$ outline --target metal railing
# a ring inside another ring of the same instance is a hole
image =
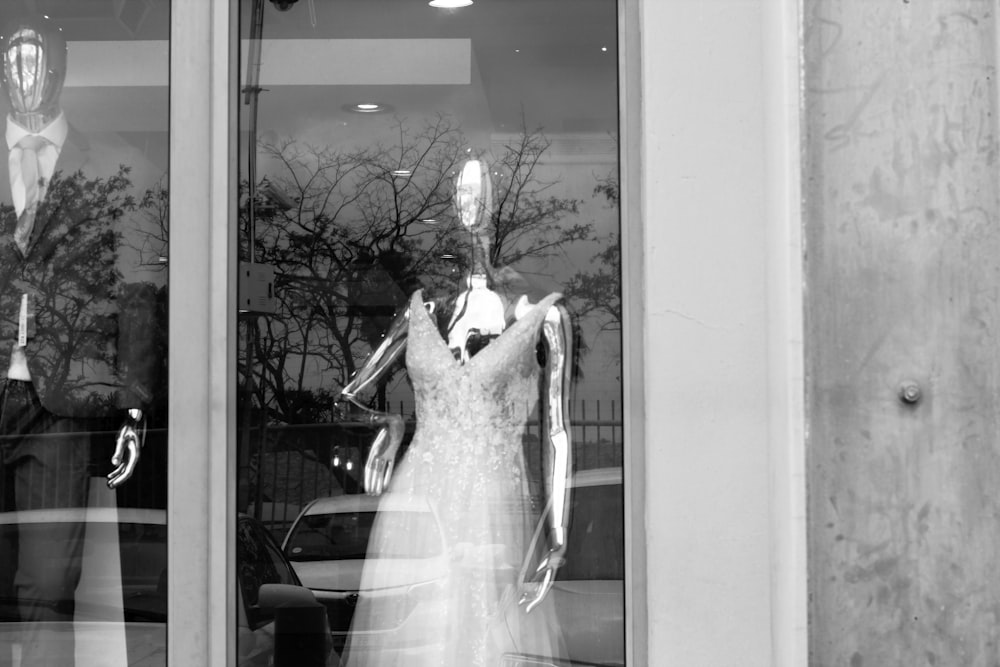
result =
[[[358,424],[310,424],[258,427],[251,429],[250,450],[240,457],[241,464],[238,471],[240,510],[259,518],[280,539],[301,510],[314,498],[361,492],[360,476],[374,432],[369,427]],[[576,401],[569,407],[572,436],[573,470],[582,470],[623,466],[623,435],[620,405],[617,401]],[[527,423],[523,439],[526,463],[533,492],[540,487],[541,469],[541,427],[536,414]],[[401,404],[393,407],[407,419],[407,434],[403,445],[408,442],[416,426],[411,406]]]

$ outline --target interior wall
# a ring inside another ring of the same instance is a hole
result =
[[[642,0],[643,158],[642,196],[645,263],[645,390],[647,599],[649,664],[774,666],[772,645],[771,496],[769,483],[768,238],[765,121],[769,101],[764,83],[764,4],[774,0]]]

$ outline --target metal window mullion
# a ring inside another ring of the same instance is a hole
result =
[[[169,362],[168,503],[168,587],[167,664],[176,667],[231,665],[235,663],[235,588],[232,573],[235,522],[233,492],[235,475],[233,430],[234,398],[229,388],[235,340],[235,293],[231,286],[234,226],[230,223],[232,194],[230,145],[233,127],[230,95],[236,34],[231,25],[236,15],[229,0],[174,0],[171,5],[170,79],[170,156],[169,339],[172,343]]]
[[[641,68],[641,23],[640,0],[618,0],[618,71],[621,269],[622,289],[623,429],[623,457],[626,614],[626,665],[650,665],[648,656],[647,565],[645,522],[646,503],[645,480],[645,374],[643,365],[644,333],[644,219],[640,186],[643,163],[642,157]]]

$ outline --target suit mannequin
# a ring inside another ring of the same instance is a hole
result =
[[[152,304],[147,291],[134,288],[141,278],[134,256],[124,251],[122,242],[136,222],[129,154],[93,135],[77,132],[58,106],[67,60],[66,41],[47,19],[31,18],[12,23],[2,34],[3,89],[10,108],[6,121],[8,160],[0,160],[0,350],[11,350],[8,364],[0,351],[0,451],[5,492],[0,509],[17,511],[87,506],[93,440],[116,438],[107,487],[116,488],[132,476],[143,446],[146,412],[159,363],[154,354]],[[16,572],[13,582],[0,582],[18,602],[23,628],[21,665],[73,665],[73,649],[71,623],[50,623],[73,619],[74,592],[79,581],[84,531],[82,523],[66,523],[20,532],[16,548],[0,544],[0,572]]]

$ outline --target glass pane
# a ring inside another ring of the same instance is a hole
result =
[[[332,665],[622,665],[625,661],[622,395],[618,162],[616,0],[478,0],[442,8],[423,0],[371,0],[364,3],[241,1],[240,128],[240,340],[237,364],[239,509],[277,537],[301,584],[313,594],[299,598],[303,610],[322,604],[333,649],[321,659]],[[282,610],[273,610],[241,581],[243,615],[275,620],[275,653],[280,653]],[[239,630],[241,652],[259,644],[248,624]]]
[[[0,377],[0,665],[165,665],[167,548],[166,507],[166,309],[169,1],[71,3],[37,0],[6,2],[0,18],[0,53],[7,160],[0,160],[0,334],[4,347]]]

